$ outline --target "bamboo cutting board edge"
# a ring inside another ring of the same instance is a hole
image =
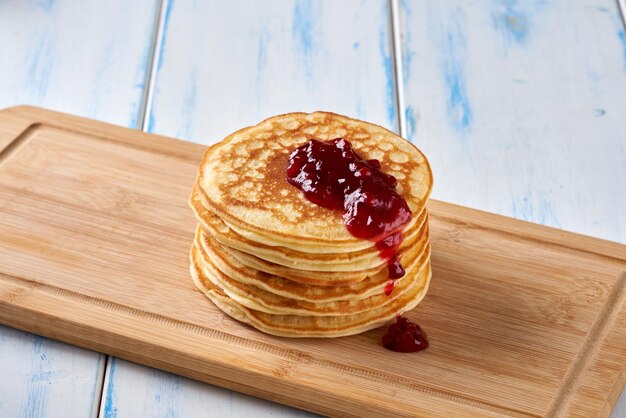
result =
[[[414,416],[415,412],[432,413],[434,405],[441,412],[463,414],[473,411],[478,416],[488,411],[513,416],[528,416],[517,410],[487,403],[431,387],[411,384],[409,389],[399,376],[353,365],[340,364],[324,358],[318,358],[302,352],[243,339],[208,327],[204,328],[191,323],[182,323],[128,307],[74,293],[36,282],[0,274],[0,319],[4,324],[85,348],[94,350],[226,388],[332,416],[359,416],[358,411],[365,407],[377,416]],[[426,409],[420,410],[418,405],[390,405],[384,401],[403,392],[405,396],[416,396],[416,390],[430,403]],[[300,364],[312,368],[316,373],[316,381],[308,382],[306,377],[295,382],[300,387],[306,387],[307,391],[293,392],[293,383],[288,378],[297,374]],[[237,357],[260,352],[264,354],[262,370],[249,370],[250,362],[237,361]],[[174,344],[161,336],[171,334],[172,328],[190,335],[184,341]],[[98,318],[111,311],[124,312],[127,316],[116,323]],[[219,361],[225,345],[237,348],[237,356],[227,361]],[[355,397],[346,396],[344,376],[333,374],[338,371],[348,374]],[[373,381],[389,386],[375,395],[368,391],[368,387]],[[322,376],[328,387],[316,385]],[[116,327],[116,333],[101,330],[112,326]],[[142,325],[129,324],[123,320],[132,319]],[[181,364],[196,364],[196,369]],[[221,376],[236,375],[230,380]],[[266,390],[262,386],[273,386],[272,390]]]
[[[265,391],[260,385],[269,384],[288,389],[290,384],[286,380],[294,375],[299,363],[303,361],[310,363],[312,359],[293,352],[288,353],[286,364],[283,356],[277,356],[275,368],[252,372],[244,365],[238,369],[232,364],[200,356],[204,365],[210,364],[223,372],[237,370],[239,381],[219,378],[211,369],[205,372],[181,367],[167,358],[175,349],[168,351],[140,339],[142,329],[128,330],[125,342],[112,346],[113,335],[98,342],[98,327],[88,325],[96,318],[83,318],[79,307],[75,319],[69,320],[68,312],[55,310],[53,306],[45,314],[41,309],[50,298],[62,298],[66,303],[106,309],[107,301],[84,302],[79,295],[70,296],[67,290],[48,288],[46,284],[37,283],[2,274],[0,278],[2,323],[64,341],[111,354],[201,380],[319,412],[330,414],[350,411],[357,416],[363,404],[379,413],[400,412],[398,404],[388,409],[380,401],[366,392],[352,399],[334,395],[335,389],[341,388],[341,381],[334,389],[308,387],[308,397],[300,391],[291,397],[288,390],[277,396],[276,390]],[[62,129],[69,129],[139,147],[193,161],[197,160],[204,147],[127,129],[30,107],[17,107],[0,112],[0,164],[7,160],[13,152],[28,141],[28,132],[42,124]],[[458,223],[461,228],[480,227],[528,240],[535,240],[566,249],[574,254],[578,252],[590,253],[613,260],[626,261],[624,246],[613,243],[439,202],[432,201],[432,216]],[[625,317],[624,302],[624,285],[626,277],[617,278],[610,294],[574,365],[568,372],[569,386],[562,390],[555,399],[552,412],[555,416],[577,401],[576,395],[592,362],[600,357],[611,337],[612,326],[617,319]],[[515,415],[516,410],[487,405],[477,400],[460,397],[430,389],[429,400],[441,397],[442,405],[448,402],[458,403],[464,412],[476,408],[476,414],[489,411]],[[602,415],[610,413],[611,406],[619,395],[624,384],[626,370],[623,366],[612,390],[608,395]],[[122,348],[127,345],[144,344],[145,350],[155,356],[137,354]],[[359,372],[365,383],[379,372],[363,369]],[[243,385],[239,382],[244,378],[253,380],[262,377],[256,385]],[[41,319],[42,314],[56,327],[44,328]],[[74,327],[83,330],[90,338],[77,338]],[[320,396],[331,401],[328,407],[319,403]],[[151,319],[152,324],[163,322],[163,318]],[[416,409],[404,411],[408,416]],[[395,392],[401,391],[401,387],[394,387]],[[149,141],[136,144],[148,137]]]

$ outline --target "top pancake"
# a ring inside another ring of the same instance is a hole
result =
[[[323,245],[342,251],[367,247],[373,244],[352,236],[343,224],[340,212],[321,207],[308,201],[302,192],[287,182],[286,175],[289,154],[296,148],[311,139],[328,140],[341,137],[351,142],[353,147],[363,159],[379,159],[382,171],[395,177],[398,181],[397,191],[403,196],[413,213],[420,215],[432,190],[432,174],[428,162],[422,153],[406,140],[379,126],[326,112],[316,112],[311,114],[293,113],[270,118],[253,127],[242,129],[207,150],[201,163],[197,183],[202,190],[204,205],[241,234],[271,245],[296,246],[301,249],[317,247]]]

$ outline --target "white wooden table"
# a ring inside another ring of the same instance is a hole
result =
[[[365,119],[398,131],[420,146],[432,163],[436,179],[435,198],[611,240],[626,244],[626,34],[618,0],[534,1],[449,0],[445,1],[409,0],[246,1],[143,0],[139,1],[6,0],[0,2],[0,107],[32,104],[210,145],[232,131],[277,113],[324,109]],[[65,417],[69,416],[156,417],[217,416],[221,417],[306,416],[310,414],[4,327],[0,329],[0,417]],[[622,395],[612,417],[626,417],[626,395]]]

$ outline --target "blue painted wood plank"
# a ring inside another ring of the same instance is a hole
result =
[[[0,388],[0,417],[64,417],[72,413],[87,417],[97,415],[104,368],[104,355],[81,349],[31,334],[5,327],[0,325]]]
[[[23,104],[42,106],[136,128],[144,90],[145,78],[151,56],[152,35],[156,17],[157,1],[128,2],[120,0],[75,2],[66,0],[0,2],[0,108]],[[1,326],[0,328],[0,417],[44,417],[95,416],[98,411],[106,356]]]
[[[187,2],[170,0],[166,11],[164,41],[159,52],[158,68],[149,131],[205,143],[212,143],[234,131],[276,114],[297,111],[327,110],[367,119],[392,129],[396,129],[396,104],[388,1],[369,1],[355,0],[336,2],[312,1],[275,1]]]
[[[498,2],[476,1],[470,6],[461,1],[440,2],[406,1],[402,3],[406,108],[409,137],[421,146],[432,162],[436,181],[435,198],[620,242],[626,242],[626,116],[626,61],[622,39],[624,30],[615,0],[590,0],[574,4],[563,1]]]
[[[315,417],[316,415],[303,411],[217,387],[208,385],[178,376],[118,359],[112,358],[107,368],[107,377],[105,382],[103,403],[100,412],[100,417],[109,418],[138,417],[142,416],[175,418],[192,417],[221,417],[225,418],[260,417]]]
[[[401,4],[405,109],[409,138],[419,146],[430,159],[435,177],[433,197],[463,205],[619,242],[626,243],[626,37],[617,2],[613,0],[557,1],[460,1],[433,2],[425,0],[405,0]],[[613,416],[626,417],[626,397],[624,393]]]
[[[2,41],[0,52],[0,108],[21,104],[31,104],[98,119],[121,125],[136,127],[144,91],[144,85],[151,57],[153,34],[158,4],[158,0],[143,0],[139,2],[111,1],[98,1],[94,0],[77,2],[66,0],[30,1],[0,2],[0,34]]]

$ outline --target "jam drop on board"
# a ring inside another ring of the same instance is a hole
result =
[[[395,323],[389,326],[387,331],[382,338],[382,343],[385,348],[393,351],[406,353],[420,351],[428,347],[429,344],[426,335],[418,325],[403,317],[398,316]]]
[[[288,182],[302,191],[308,200],[323,207],[343,211],[343,221],[350,233],[355,237],[375,241],[381,257],[387,261],[390,281],[384,290],[387,295],[391,294],[395,281],[403,276],[405,272],[396,253],[403,238],[400,231],[411,219],[412,213],[403,197],[396,192],[397,178],[380,171],[381,166],[378,160],[364,160],[354,151],[350,142],[340,137],[331,141],[310,140],[290,153],[287,174]]]

